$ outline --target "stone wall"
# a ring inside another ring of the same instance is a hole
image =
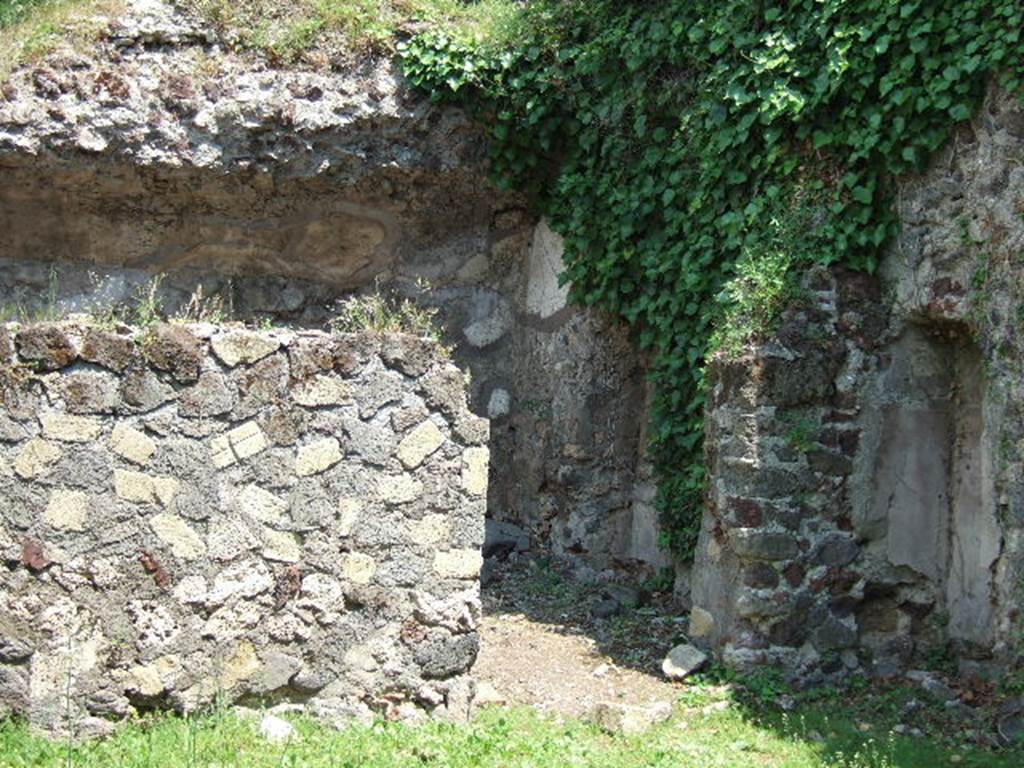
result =
[[[600,313],[571,307],[557,278],[561,268],[561,239],[516,196],[489,182],[486,133],[460,112],[434,104],[407,88],[393,62],[375,61],[339,73],[276,69],[229,51],[213,30],[160,0],[127,0],[123,12],[87,51],[60,51],[13,75],[0,89],[0,285],[8,314],[22,307],[42,315],[87,309],[134,297],[155,274],[165,273],[166,308],[174,313],[199,287],[239,318],[265,317],[298,327],[318,327],[336,311],[336,300],[349,291],[391,290],[438,309],[458,364],[472,372],[470,407],[494,422],[493,464],[488,507],[491,518],[523,528],[534,547],[575,559],[587,573],[617,565],[664,565],[642,464],[646,366],[623,328]]]
[[[785,314],[775,335],[735,360],[720,356],[711,363],[708,444],[711,486],[694,576],[692,634],[719,648],[727,660],[742,667],[777,662],[809,682],[863,668],[881,676],[944,658],[958,663],[962,673],[994,674],[1019,658],[1024,580],[1024,391],[1024,347],[1019,322],[1024,313],[1020,257],[1024,249],[1024,109],[1018,99],[992,90],[979,119],[962,129],[924,177],[903,180],[898,200],[904,230],[876,278],[837,270],[811,273],[802,300]]]
[[[101,733],[116,719],[158,707],[188,711],[212,704],[218,696],[244,703],[296,702],[322,717],[411,716],[422,710],[454,718],[466,717],[472,698],[470,671],[478,646],[479,584],[488,466],[488,422],[467,411],[464,374],[431,342],[407,335],[339,334],[202,325],[160,325],[132,332],[68,322],[0,327],[0,712],[21,711],[36,726],[53,731],[71,724],[78,732]]]

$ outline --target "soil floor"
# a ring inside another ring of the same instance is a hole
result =
[[[531,705],[541,710],[574,716],[586,715],[599,701],[642,705],[676,700],[682,686],[670,682],[660,672],[661,661],[674,644],[684,640],[685,618],[667,596],[638,591],[639,605],[623,605],[610,616],[597,618],[609,604],[608,587],[575,582],[572,576],[541,559],[518,558],[499,564],[492,580],[484,589],[480,655],[474,668],[484,702]]]

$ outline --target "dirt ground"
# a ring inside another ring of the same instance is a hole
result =
[[[611,593],[623,596],[622,590],[580,583],[544,558],[514,558],[499,566],[492,581],[484,588],[480,654],[474,670],[478,683],[478,704],[524,704],[552,714],[588,718],[598,702],[638,705],[671,704],[687,701],[687,683],[670,683],[661,672],[662,659],[676,643],[685,642],[686,614],[665,594],[642,594],[639,606],[605,610]],[[842,712],[851,726],[865,732],[881,722],[894,733],[939,742],[949,747],[968,744],[990,750],[1024,736],[1024,698],[997,693],[997,684],[980,680],[956,680],[931,674],[949,685],[956,700],[946,701],[904,678],[878,680],[845,690],[829,688],[799,692],[741,683],[699,683],[697,696],[680,710],[684,716],[716,712],[741,704],[761,714],[793,711],[803,700],[806,704],[800,715],[819,719]],[[817,726],[809,738],[823,741],[824,726]]]
[[[615,701],[628,704],[649,704],[675,701],[682,686],[666,681],[660,670],[663,657],[676,642],[683,640],[684,617],[673,609],[667,596],[641,594],[640,607],[625,605],[611,617],[595,618],[594,607],[610,598],[605,587],[576,583],[571,576],[542,560],[519,559],[500,565],[493,581],[483,590],[484,614],[481,627],[481,652],[474,670],[485,702],[523,704],[561,714],[579,716],[588,712],[596,703]]]

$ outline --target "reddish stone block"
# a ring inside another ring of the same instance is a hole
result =
[[[795,589],[799,587],[803,584],[806,574],[804,567],[798,563],[792,562],[783,569],[783,575],[790,586]]]
[[[764,513],[762,505],[755,500],[738,497],[731,497],[729,500],[729,508],[731,513],[731,517],[735,524],[740,527],[760,527],[764,521]]]

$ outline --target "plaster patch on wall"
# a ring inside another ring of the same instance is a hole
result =
[[[558,277],[564,269],[563,257],[564,249],[563,237],[550,228],[546,220],[542,219],[536,226],[529,254],[526,308],[531,313],[543,318],[549,317],[565,307],[567,303],[569,289],[568,285],[559,286]]]

